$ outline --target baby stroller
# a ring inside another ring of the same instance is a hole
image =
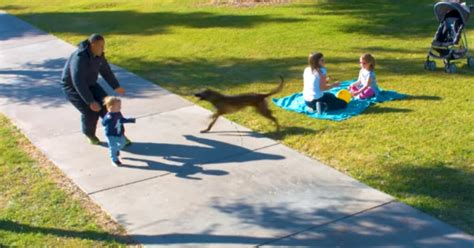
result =
[[[450,73],[454,73],[456,70],[456,65],[450,61],[467,58],[467,65],[472,68],[474,65],[474,58],[469,55],[468,46],[466,35],[464,29],[469,19],[473,6],[468,6],[464,3],[460,3],[457,1],[445,1],[443,2],[439,2],[434,5],[434,12],[440,24],[432,42],[424,67],[427,70],[433,71],[436,69],[436,65],[435,61],[431,61],[430,58],[438,59],[442,59],[444,63],[445,72]]]

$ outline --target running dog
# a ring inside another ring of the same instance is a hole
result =
[[[284,83],[284,78],[280,76],[281,81],[278,87],[274,90],[266,94],[250,93],[246,94],[234,95],[231,96],[222,94],[216,91],[209,89],[203,91],[194,95],[200,99],[198,100],[204,100],[209,102],[215,107],[216,111],[212,116],[212,120],[207,129],[200,131],[203,133],[210,131],[210,130],[217,120],[219,116],[231,113],[236,112],[246,107],[250,106],[255,108],[258,113],[274,122],[278,132],[280,128],[278,121],[272,114],[268,106],[266,99],[270,96],[279,92],[283,89]]]

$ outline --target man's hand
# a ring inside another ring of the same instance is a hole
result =
[[[120,95],[124,95],[125,93],[125,89],[121,87],[119,87],[115,89],[115,92]]]
[[[94,102],[89,105],[91,110],[95,112],[99,112],[101,109],[101,107],[99,103],[95,102]]]

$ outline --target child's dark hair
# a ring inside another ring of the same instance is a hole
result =
[[[321,67],[319,63],[321,59],[324,55],[322,53],[318,52],[314,52],[310,54],[308,58],[308,64],[311,68],[312,71],[316,71],[315,70],[319,72],[320,67]]]
[[[98,34],[93,34],[89,36],[88,41],[91,43],[98,41],[104,41],[104,37],[102,35]]]

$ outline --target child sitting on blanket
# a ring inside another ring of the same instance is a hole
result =
[[[376,78],[374,70],[375,70],[375,58],[370,54],[365,54],[360,57],[360,61],[361,71],[360,69],[358,80],[349,86],[349,90],[354,97],[358,97],[360,99],[365,99],[370,98],[377,95],[380,91],[377,85]]]
[[[319,115],[326,111],[337,110],[345,108],[348,105],[345,101],[338,98],[334,95],[326,91],[338,86],[340,86],[338,82],[332,84],[328,84],[327,72],[325,68],[325,63],[323,53],[310,53],[308,60],[308,67],[305,68],[303,76],[304,80],[303,98],[307,107],[307,111],[312,113],[316,110]]]
[[[121,113],[121,100],[117,97],[109,96],[104,99],[104,105],[108,112],[102,119],[102,124],[105,128],[105,132],[107,139],[111,159],[114,166],[121,166],[121,161],[119,160],[120,150],[125,146],[126,140],[124,134],[124,128],[123,123],[135,123],[135,118],[124,118]]]

